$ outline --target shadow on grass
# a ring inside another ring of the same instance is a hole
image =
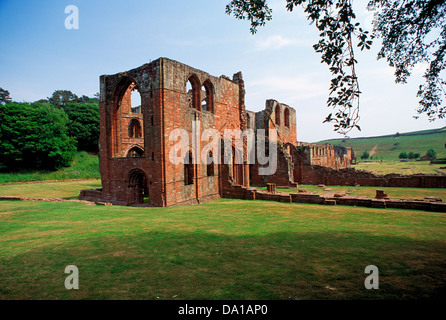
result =
[[[362,232],[313,232],[298,233],[291,232],[275,233],[264,236],[233,236],[203,231],[173,232],[149,232],[137,234],[111,233],[105,236],[90,234],[75,242],[51,244],[0,261],[0,299],[7,299],[243,299],[277,300],[300,299],[441,299],[446,297],[446,243],[434,241],[418,241],[400,237],[379,236]],[[364,286],[364,268],[369,265],[376,265],[379,269],[379,290],[366,290]],[[63,283],[68,275],[63,272],[67,265],[76,265],[79,269],[79,290],[66,290]]]

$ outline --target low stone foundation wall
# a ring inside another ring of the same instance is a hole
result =
[[[238,185],[234,185],[223,193],[222,197],[227,198],[249,200],[259,200],[274,201],[288,203],[301,203],[312,204],[335,205],[357,206],[375,208],[388,208],[429,211],[442,212],[446,212],[446,202],[443,202],[438,199],[387,199],[378,199],[362,197],[342,196],[325,196],[301,193],[294,193],[290,194],[277,192],[273,193],[266,191],[253,188],[246,188]],[[100,189],[95,189],[91,190],[81,190],[82,199],[76,200],[66,200],[59,198],[33,198],[14,196],[0,196],[0,200],[47,201],[79,202],[89,204],[109,205],[109,202],[101,202],[102,193]],[[218,194],[201,200],[205,202],[219,198]]]
[[[315,166],[308,166],[305,169],[299,182],[301,184],[311,184],[316,185],[320,184],[345,186],[346,185],[352,186],[356,185],[382,187],[402,187],[425,188],[446,188],[446,175],[433,175],[427,174],[405,175],[396,174],[376,175],[368,171],[356,170],[353,168],[348,168],[336,170],[327,167]]]
[[[258,200],[263,200],[274,201],[290,203],[292,202],[291,196],[290,194],[280,193],[270,193],[262,191],[257,190],[255,193],[255,199]]]
[[[246,188],[238,185],[234,185],[226,190],[223,195],[224,198],[228,198],[250,200],[262,200],[292,203],[321,204],[324,205],[336,205],[357,206],[375,208],[391,208],[442,212],[446,212],[446,202],[438,201],[441,199],[391,199],[387,198],[383,199],[379,199],[363,197],[356,197],[345,195],[327,196],[304,193],[290,193],[292,194],[278,192],[272,193],[265,190],[260,190],[253,188]]]
[[[80,191],[80,194],[78,198],[79,200],[94,201],[92,202],[100,201],[101,198],[102,200],[102,189],[85,189]]]
[[[358,206],[376,208],[394,208],[401,209],[418,210],[442,212],[446,212],[446,203],[437,201],[433,202],[429,200],[394,199],[377,199],[358,197],[344,196],[346,197],[325,197],[317,195],[305,194],[291,194],[292,202],[300,203],[328,204],[354,206]]]

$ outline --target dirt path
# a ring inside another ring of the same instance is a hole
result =
[[[378,145],[377,143],[370,152],[369,155],[371,156],[377,153]]]

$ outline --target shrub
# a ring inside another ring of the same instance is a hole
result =
[[[69,119],[68,135],[76,138],[78,144],[77,146],[78,150],[91,151],[98,151],[99,127],[99,108],[97,104],[69,103],[63,108]]]
[[[69,166],[76,150],[76,139],[68,137],[67,130],[68,118],[63,110],[59,110],[50,104],[32,103],[10,103],[6,105],[0,105],[0,169],[33,168],[54,170],[65,166]]]

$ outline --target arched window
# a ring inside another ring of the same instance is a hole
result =
[[[116,87],[113,96],[114,105],[111,111],[110,120],[111,120],[110,133],[108,137],[108,142],[110,146],[111,157],[124,157],[128,154],[124,153],[135,141],[129,141],[129,138],[142,138],[138,143],[142,150],[144,147],[144,134],[142,130],[144,127],[144,118],[141,112],[141,101],[143,100],[139,90],[139,87],[135,80],[124,75]],[[137,119],[138,123],[131,123],[126,119]]]
[[[284,115],[284,123],[287,128],[290,128],[290,113],[288,108],[285,108]]]
[[[274,112],[275,112],[275,121],[276,125],[280,126],[280,107],[281,106],[277,105]]]
[[[213,86],[210,80],[206,80],[203,85],[201,91],[202,99],[201,110],[204,111],[214,112],[214,108],[213,103],[214,105],[213,96]]]
[[[207,171],[207,176],[214,176],[214,162],[212,150],[211,152],[210,150],[207,156],[207,163],[206,167]]]
[[[142,136],[141,126],[139,120],[137,119],[132,119],[129,123],[129,137],[132,138],[141,138]]]
[[[207,96],[206,87],[205,89],[204,84],[201,88],[201,110],[204,111],[208,111]]]
[[[251,121],[251,117],[247,112],[246,116],[247,122],[247,129],[251,129],[252,128]]]
[[[200,96],[200,87],[201,89],[200,83],[198,79],[195,75],[193,75],[189,77],[189,78],[186,85],[186,90],[188,106],[195,109],[199,110],[201,109]]]
[[[140,148],[135,146],[136,147],[131,148],[127,154],[127,157],[130,158],[135,158],[142,157],[144,155],[144,151]]]
[[[134,113],[140,114],[142,113],[141,108],[141,96],[138,89],[136,85],[134,85],[133,89],[132,87],[131,98],[131,112]]]
[[[184,161],[184,181],[185,185],[190,185],[194,183],[194,170],[192,160],[192,153],[189,151],[186,155]]]

